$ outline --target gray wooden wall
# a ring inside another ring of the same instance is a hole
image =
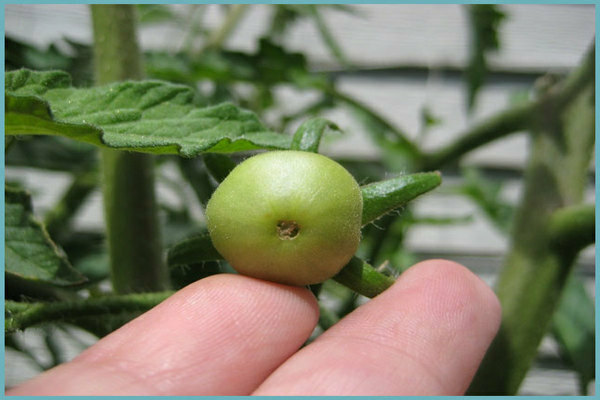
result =
[[[576,66],[593,40],[595,29],[594,5],[501,5],[508,17],[500,32],[501,50],[491,56],[490,65],[494,72],[480,94],[476,110],[471,116],[465,113],[465,93],[460,73],[447,72],[462,69],[468,57],[468,37],[467,14],[460,5],[355,5],[356,15],[328,9],[324,16],[345,54],[355,69],[339,76],[339,89],[362,100],[415,137],[421,129],[420,114],[425,106],[444,122],[430,131],[424,143],[427,149],[434,149],[453,139],[468,126],[506,107],[515,94],[530,89],[536,76],[549,72],[563,73]],[[473,221],[464,225],[420,227],[408,239],[409,246],[423,257],[441,256],[459,261],[493,284],[508,242],[465,198],[439,191],[425,196],[416,203],[416,211],[422,215],[455,216],[474,215]],[[91,43],[91,28],[87,6],[72,4],[68,5],[6,5],[5,10],[5,27],[7,34],[43,47],[67,37]],[[541,395],[576,394],[576,376],[557,361],[557,345],[549,338],[542,343],[539,361],[529,374],[520,393]],[[515,135],[479,149],[465,158],[465,164],[515,171],[521,171],[528,154],[528,144],[525,135]],[[346,111],[339,109],[325,115],[340,125],[346,133],[342,139],[327,141],[325,153],[343,157],[377,158],[380,151]],[[307,21],[294,26],[287,41],[291,49],[307,53],[313,69],[335,71],[342,69],[324,45],[314,25]],[[253,50],[271,12],[268,6],[254,5],[227,43],[228,49]],[[27,181],[41,193],[34,207],[44,211],[69,182],[60,174],[38,173],[24,169],[6,169],[7,177],[17,176]],[[143,48],[176,48],[182,44],[184,32],[178,25],[161,25],[142,28],[140,38]],[[277,93],[283,110],[296,110],[315,97],[313,93],[283,88]],[[97,194],[79,216],[77,224],[96,228],[102,224],[101,197]],[[580,259],[577,272],[585,277],[588,290],[594,295],[594,249],[587,249]],[[522,189],[518,178],[507,178],[502,195],[516,202]],[[7,357],[6,366],[7,382],[20,381],[36,371],[13,375],[13,364],[26,365],[23,360]],[[207,6],[204,22],[208,26],[218,26],[223,16],[222,7]],[[166,201],[175,201],[168,188],[162,186],[161,195]],[[587,195],[588,201],[594,201],[594,187],[590,185]],[[455,183],[458,177],[446,176],[445,183]],[[187,6],[174,5],[175,9],[185,13]],[[200,209],[195,211],[198,218],[202,218]],[[406,74],[406,67],[411,67],[412,73]],[[176,174],[167,169],[164,174]]]

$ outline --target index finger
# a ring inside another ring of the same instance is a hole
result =
[[[219,274],[199,281],[181,290],[159,305],[103,339],[69,363],[61,365],[6,393],[11,395],[242,395],[250,393],[280,364],[301,346],[310,335],[318,319],[318,308],[313,295],[307,290],[267,282],[237,275]]]

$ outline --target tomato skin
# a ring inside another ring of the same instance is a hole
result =
[[[322,155],[299,151],[272,151],[249,158],[236,167],[219,186],[206,206],[207,225],[214,246],[236,271],[242,274],[266,280],[298,286],[319,283],[333,276],[347,263],[357,250],[359,244],[362,212],[362,194],[359,186],[353,177],[338,163]]]

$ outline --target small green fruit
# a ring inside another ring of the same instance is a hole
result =
[[[242,274],[266,280],[298,286],[319,283],[334,276],[351,258],[356,251],[360,240],[362,209],[362,197],[360,187],[350,173],[333,160],[318,154],[299,151],[273,151],[251,157],[237,166],[219,186],[207,204],[206,213],[208,228],[214,246],[236,271]]]

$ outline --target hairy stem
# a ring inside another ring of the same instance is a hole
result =
[[[535,123],[531,136],[532,151],[525,175],[524,195],[514,219],[511,247],[497,285],[497,293],[502,305],[503,315],[501,327],[469,389],[469,394],[482,395],[511,395],[516,393],[537,353],[537,348],[548,328],[577,254],[573,251],[556,245],[556,224],[564,227],[564,211],[581,203],[594,147],[595,120],[594,107],[594,80],[593,75],[587,79],[587,85],[567,107],[562,96],[552,97],[552,89],[543,106],[538,108],[532,117]],[[590,221],[586,217],[585,225],[589,227]],[[588,209],[584,212],[589,216],[592,212]]]
[[[67,301],[27,303],[11,301],[5,301],[5,332],[9,333],[43,323],[52,322],[70,322],[82,318],[99,317],[126,312],[144,312],[152,308],[174,293],[170,291],[165,292],[137,294],[115,295]]]
[[[168,271],[163,261],[154,188],[154,159],[151,155],[124,152],[115,150],[103,149],[102,156],[105,214],[111,266],[111,277],[114,290],[119,293],[162,290],[168,287]],[[95,72],[97,84],[104,84],[115,81],[143,78],[143,68],[140,50],[137,46],[135,9],[133,5],[91,5],[94,35]]]

